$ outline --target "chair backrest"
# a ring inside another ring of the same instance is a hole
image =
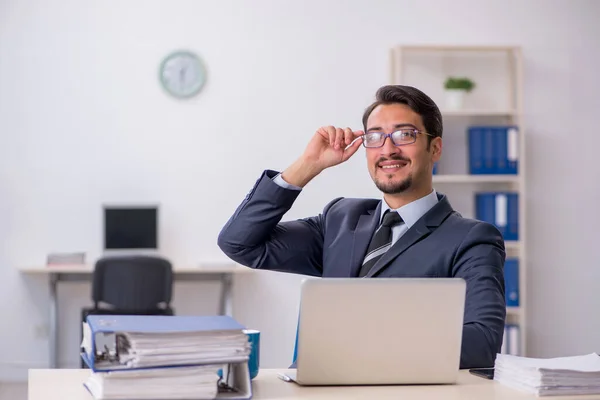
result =
[[[105,303],[120,311],[143,312],[148,312],[169,307],[172,295],[173,275],[171,263],[166,259],[155,256],[135,255],[137,256],[123,256],[105,257],[98,260],[95,266],[93,276],[92,299],[97,309],[100,303]]]

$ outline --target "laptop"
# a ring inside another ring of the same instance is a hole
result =
[[[296,370],[289,369],[280,378],[303,385],[374,385],[397,384],[453,384],[457,381],[460,363],[466,284],[462,278],[381,278],[367,279],[345,278],[305,279],[301,285],[301,297]]]

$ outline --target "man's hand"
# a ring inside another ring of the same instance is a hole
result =
[[[362,141],[360,137],[363,133],[362,131],[354,132],[349,128],[342,129],[330,126],[319,128],[307,146],[303,155],[304,161],[314,166],[317,170],[321,171],[325,169],[339,164],[348,160],[358,149]],[[351,143],[356,139],[355,143]]]
[[[303,187],[311,180],[325,169],[347,161],[350,157],[356,153],[362,142],[363,131],[353,131],[349,128],[342,129],[331,126],[319,128],[307,146],[302,156],[293,164],[283,172],[282,177],[286,182],[296,186]]]

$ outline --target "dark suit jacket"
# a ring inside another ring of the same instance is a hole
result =
[[[291,207],[300,192],[283,188],[271,180],[278,172],[266,170],[218,235],[218,244],[227,256],[238,263],[252,268],[288,272],[323,277],[356,277],[370,240],[380,220],[381,200],[367,199],[338,198],[327,204],[320,215],[300,220],[281,222],[282,217]],[[500,232],[491,224],[464,218],[454,211],[444,194],[438,194],[438,203],[403,235],[369,272],[368,277],[451,277],[464,278],[467,286],[460,368],[493,367],[496,355],[501,349],[506,313],[503,269],[505,258],[504,242]]]

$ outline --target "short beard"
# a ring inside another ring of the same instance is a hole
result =
[[[404,192],[408,190],[412,185],[413,180],[411,173],[407,178],[399,182],[383,183],[376,179],[374,181],[377,188],[382,192],[386,194],[399,194]]]

